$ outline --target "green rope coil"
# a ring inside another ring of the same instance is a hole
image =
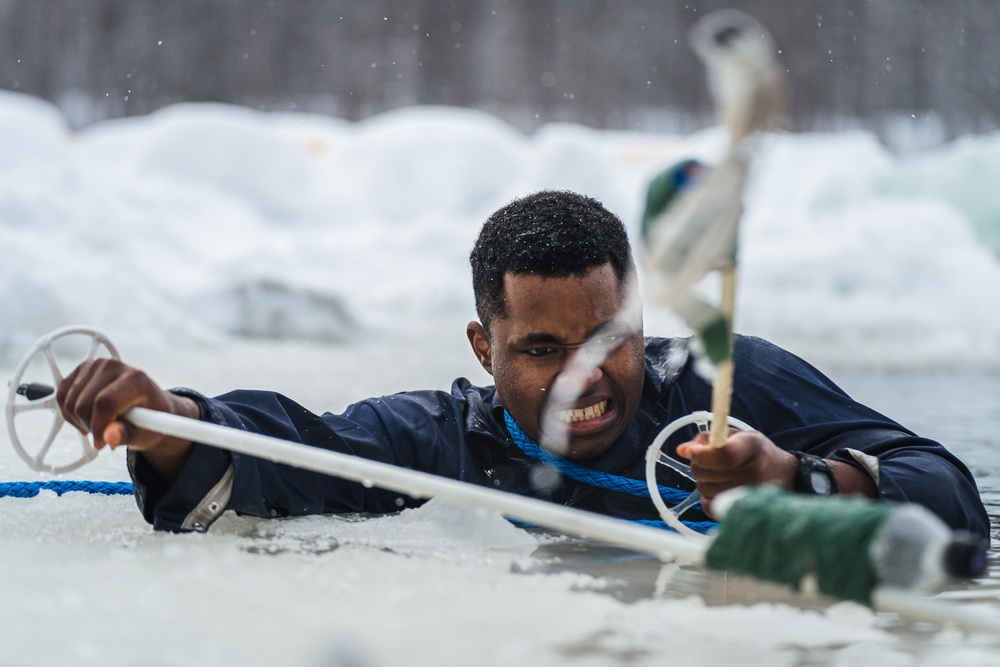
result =
[[[891,503],[876,503],[860,497],[823,498],[789,493],[771,485],[751,490],[731,506],[721,524],[718,534],[705,556],[708,567],[752,576],[785,584],[798,591],[805,576],[815,575],[820,593],[869,605],[875,583],[869,563],[870,546],[876,534],[897,507]]]

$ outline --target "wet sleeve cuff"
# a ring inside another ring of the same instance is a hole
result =
[[[140,453],[128,451],[128,464],[134,487],[134,492],[139,508],[147,522],[151,523],[155,529],[173,532],[205,531],[225,510],[232,492],[234,472],[232,457],[229,451],[195,442],[176,480],[171,484],[164,483]],[[201,394],[187,389],[172,389],[170,392],[193,399],[199,406],[200,420],[230,426],[223,411]]]
[[[880,466],[879,459],[874,456],[852,448],[848,448],[844,450],[857,464],[859,468],[869,476],[874,483],[877,490],[880,485]]]

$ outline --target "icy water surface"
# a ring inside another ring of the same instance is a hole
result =
[[[29,500],[0,499],[0,589],[9,603],[0,613],[0,664],[165,665],[197,664],[374,666],[379,665],[660,665],[664,664],[741,665],[965,664],[1000,665],[1000,642],[871,612],[858,605],[799,597],[779,587],[690,568],[667,567],[650,558],[585,540],[519,529],[496,517],[437,504],[388,518],[316,517],[274,521],[225,516],[206,536],[152,534],[129,498],[44,494]],[[281,390],[315,410],[338,410],[355,398],[406,389],[447,386],[457,374],[485,383],[458,326],[422,342],[419,354],[389,338],[344,346],[254,343],[182,350],[121,350],[126,358],[147,369],[163,386],[188,385],[212,394],[238,387]],[[880,373],[828,368],[829,374],[856,397],[918,432],[947,443],[975,472],[996,527],[1000,518],[1000,467],[991,453],[1000,415],[993,397],[1000,395],[1000,375],[981,373]],[[1000,551],[994,546],[988,576],[941,594],[956,603],[1000,609]],[[123,453],[108,453],[64,478],[126,480]],[[5,433],[0,440],[0,481],[49,479],[32,471],[12,453]]]

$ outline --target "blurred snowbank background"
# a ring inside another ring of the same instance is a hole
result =
[[[0,265],[0,354],[11,361],[44,331],[75,322],[95,326],[126,346],[221,342],[233,337],[340,342],[385,337],[405,346],[406,333],[474,319],[467,256],[479,227],[488,214],[515,197],[546,188],[572,189],[598,198],[636,232],[648,179],[660,169],[691,155],[710,162],[718,158],[725,140],[717,128],[686,135],[599,130],[571,124],[549,124],[528,136],[484,112],[444,107],[411,107],[354,122],[303,113],[266,113],[223,104],[180,104],[143,116],[109,120],[72,132],[58,108],[31,96],[0,91],[0,246],[4,260]],[[764,142],[749,192],[741,237],[737,329],[773,340],[818,363],[895,367],[1000,367],[1000,191],[1000,134],[967,136],[925,152],[894,156],[869,132],[773,135]],[[668,312],[647,311],[647,334],[685,333]]]

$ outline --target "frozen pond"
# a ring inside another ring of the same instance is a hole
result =
[[[274,664],[359,666],[394,665],[618,665],[707,664],[775,665],[934,664],[961,658],[961,664],[1000,664],[1000,644],[923,624],[913,624],[851,604],[797,597],[778,587],[690,568],[677,571],[650,558],[587,541],[516,528],[501,518],[437,503],[387,518],[317,517],[266,521],[227,514],[207,535],[157,535],[142,521],[130,497],[43,493],[32,499],[0,499],[0,527],[5,539],[0,555],[0,587],[9,603],[0,614],[5,658],[14,664]],[[337,409],[354,397],[412,387],[445,386],[455,374],[476,374],[457,321],[454,335],[415,336],[412,348],[393,350],[385,340],[346,346],[261,343],[125,354],[168,384],[189,384],[214,392],[237,386],[274,388],[291,394],[313,409]],[[995,520],[1000,520],[1000,477],[990,440],[1000,420],[987,398],[1000,392],[1000,377],[977,373],[877,373],[843,370],[830,373],[854,394],[923,433],[943,439],[973,467]],[[942,594],[961,604],[1000,607],[996,547],[989,577]],[[67,479],[127,480],[122,453],[106,453]],[[42,479],[14,455],[4,436],[0,446],[0,481]]]

